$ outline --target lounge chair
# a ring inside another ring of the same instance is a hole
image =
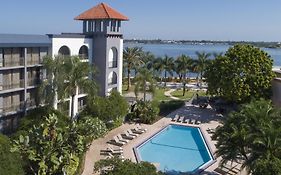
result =
[[[126,131],[129,135],[137,137],[138,135],[138,134],[131,132],[133,131],[129,129]]]
[[[195,121],[195,119],[191,119],[190,123],[193,124],[195,124],[196,119]]]
[[[139,125],[136,126],[136,127],[138,130],[145,131],[146,133],[147,129],[145,128],[143,128]]]
[[[206,130],[209,134],[213,134],[215,131],[215,129],[209,128]]]
[[[126,132],[125,131],[123,135],[122,133],[122,137],[125,139],[127,139],[131,140],[135,138],[135,136],[133,136]]]
[[[201,124],[201,121],[200,120],[196,120],[195,124],[197,125]]]
[[[186,117],[183,122],[184,123],[189,123],[190,121],[190,119]]]
[[[171,121],[175,122],[179,119],[179,115],[175,115],[174,119],[173,117]]]
[[[121,142],[129,143],[128,142],[130,141],[126,139],[125,139],[120,135],[122,134],[118,134],[117,137]]]
[[[118,154],[122,154],[123,153],[123,149],[112,149],[111,147],[107,147],[107,149],[99,151],[101,152],[101,155],[107,155],[108,151],[109,152],[114,155]]]
[[[132,131],[132,132],[136,134],[141,134],[145,132],[146,131],[139,130],[135,128],[134,128],[130,130]]]
[[[228,169],[224,167],[217,167],[214,171],[222,175],[232,175],[237,174]]]
[[[119,159],[124,160],[125,159],[123,155],[123,154],[118,155],[114,156],[112,153],[108,152],[106,155],[106,159],[110,159],[116,157],[121,158]]]
[[[115,135],[113,138],[114,139],[107,142],[110,144],[117,145],[118,146],[122,146],[126,144],[125,142],[121,142]]]
[[[177,123],[178,122],[182,123],[184,119],[184,117],[182,116],[178,119]]]

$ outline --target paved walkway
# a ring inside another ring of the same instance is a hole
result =
[[[164,92],[164,94],[165,96],[170,98],[174,100],[180,100],[180,99],[171,95],[172,92],[176,91],[176,89],[171,89],[169,90]]]

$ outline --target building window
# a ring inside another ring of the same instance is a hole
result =
[[[109,68],[116,68],[117,67],[118,53],[117,49],[114,47],[110,49],[109,52]]]
[[[88,47],[84,45],[79,49],[79,55],[80,59],[88,59]]]
[[[58,55],[63,56],[70,56],[71,54],[70,55],[70,50],[67,46],[63,46],[59,49],[58,54]]]
[[[113,71],[109,73],[108,80],[108,85],[113,85],[117,84],[117,74]]]

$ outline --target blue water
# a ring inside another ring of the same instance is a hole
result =
[[[176,174],[180,172],[193,172],[195,171],[204,164],[208,162],[212,159],[201,135],[199,128],[188,127],[175,125],[170,125],[143,145],[137,149],[140,157],[142,161],[147,161],[153,163],[160,163],[160,170],[172,174]]]
[[[185,54],[193,58],[197,58],[195,53],[196,51],[203,52],[203,51],[209,53],[225,53],[228,49],[228,48],[232,46],[224,44],[205,45],[201,45],[181,44],[141,44],[125,43],[124,47],[133,47],[137,46],[143,48],[143,50],[152,52],[154,55],[159,56],[163,56],[166,54],[172,57],[176,57],[182,54]],[[274,61],[274,66],[281,66],[281,49],[280,49],[260,48],[265,51],[271,56]]]

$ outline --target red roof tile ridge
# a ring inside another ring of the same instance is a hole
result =
[[[110,18],[110,17],[109,13],[107,9],[107,5],[105,3],[101,3],[101,4],[103,7],[108,17]]]

